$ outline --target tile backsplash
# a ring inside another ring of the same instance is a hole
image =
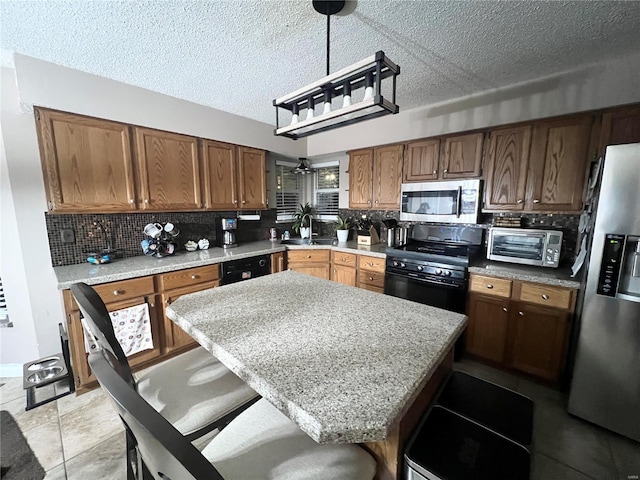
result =
[[[184,244],[189,240],[197,241],[202,238],[208,238],[212,247],[216,245],[216,225],[220,218],[237,216],[237,212],[175,212],[173,213],[87,214],[53,214],[45,213],[45,217],[53,266],[71,265],[85,262],[89,253],[108,248],[117,249],[116,258],[124,258],[142,255],[140,243],[146,237],[143,232],[144,226],[149,223],[158,222],[162,223],[169,222],[174,223],[181,232],[176,239],[177,250],[184,250]],[[490,227],[498,217],[521,217],[523,228],[544,228],[561,229],[563,233],[563,262],[572,262],[575,257],[578,236],[577,227],[581,215],[500,213],[502,214],[480,214],[479,223],[484,229]],[[291,231],[291,223],[276,223],[276,209],[261,211],[260,220],[239,220],[236,235],[239,244],[269,239],[269,229],[275,227],[279,239],[286,229]],[[399,211],[365,211],[341,209],[340,213],[344,218],[359,219],[364,215],[379,229],[381,239],[386,238],[386,229],[382,223],[383,219],[393,218],[397,220],[399,216]],[[331,222],[314,222],[314,229],[320,236],[331,237],[335,236],[335,224]],[[76,240],[72,243],[63,243],[61,230],[72,230]]]
[[[226,217],[236,217],[237,212],[174,212],[172,213],[90,214],[53,214],[45,213],[46,224],[53,266],[71,265],[85,262],[89,253],[109,248],[117,250],[116,258],[124,258],[142,255],[140,242],[147,237],[143,232],[144,226],[149,223],[158,222],[162,223],[171,222],[181,231],[176,240],[177,251],[184,250],[184,244],[189,240],[197,241],[202,238],[208,238],[212,247],[216,245],[216,225],[218,219]],[[262,211],[260,220],[239,220],[236,234],[238,243],[243,243],[268,239],[269,229],[275,226],[276,210]],[[72,243],[63,243],[61,230],[72,230],[76,240]]]

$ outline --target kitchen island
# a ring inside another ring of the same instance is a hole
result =
[[[399,479],[403,445],[449,369],[452,361],[451,349],[466,325],[466,316],[408,301],[338,284],[292,271],[286,271],[244,282],[182,296],[167,308],[167,315],[255,390],[299,425],[302,430],[319,443],[362,443],[373,453],[379,464],[378,479]]]

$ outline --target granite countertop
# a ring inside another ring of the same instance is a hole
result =
[[[143,256],[115,260],[109,264],[97,265],[87,263],[65,266],[53,267],[58,281],[58,289],[65,289],[77,282],[83,282],[92,285],[169,272],[188,268],[220,263],[227,261],[295,249],[328,249],[370,255],[384,258],[386,245],[382,243],[371,246],[362,246],[353,241],[335,245],[283,245],[278,242],[266,241],[250,242],[227,250],[217,247],[191,252],[180,251],[174,255],[161,258]]]
[[[571,277],[571,268],[567,267],[555,269],[540,267],[511,264],[503,262],[499,262],[484,259],[474,262],[468,269],[470,273],[486,275],[514,280],[526,281],[556,286],[579,289],[581,285],[580,278]]]
[[[385,440],[390,427],[401,418],[406,409],[424,386],[462,331],[467,316],[290,271],[181,296],[167,308],[167,315],[266,399],[297,423],[318,443],[358,443]]]

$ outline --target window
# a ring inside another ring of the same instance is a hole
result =
[[[314,194],[314,201],[317,219],[331,220],[335,220],[339,212],[338,208],[339,202],[339,164],[336,162],[329,164],[313,165],[316,169],[315,175]]]
[[[282,163],[276,162],[276,198],[277,220],[280,221],[292,220],[302,196],[300,176],[294,173],[295,164]]]

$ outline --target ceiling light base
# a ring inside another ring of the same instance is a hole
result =
[[[334,0],[336,1],[328,0],[313,0],[312,3],[315,10],[319,13],[325,15],[333,15],[339,13],[344,8],[345,4],[345,0]]]

